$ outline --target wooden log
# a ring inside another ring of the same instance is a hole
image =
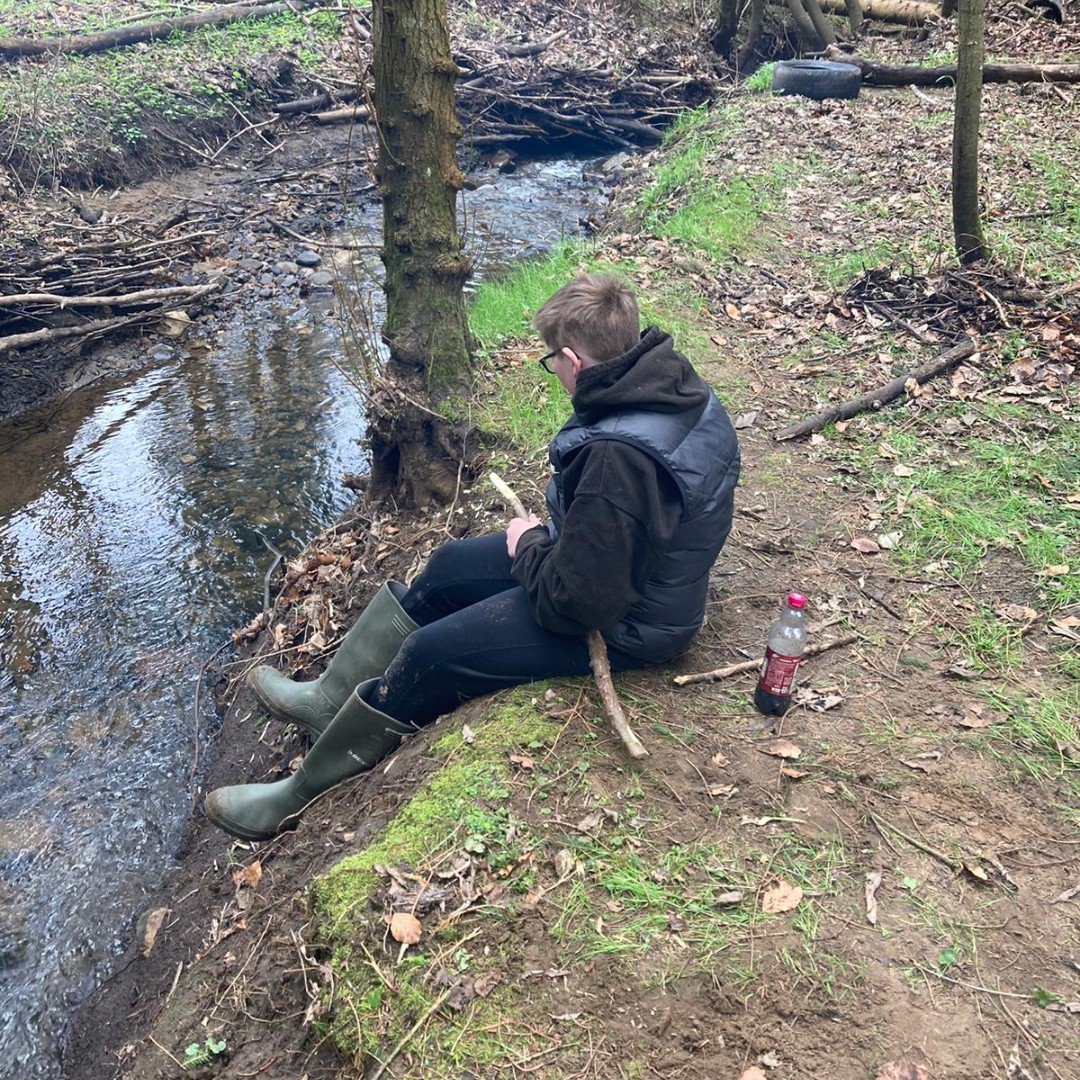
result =
[[[879,408],[902,395],[909,382],[913,380],[920,385],[945,371],[960,361],[976,353],[975,343],[969,340],[958,345],[932,360],[877,388],[849,401],[838,404],[781,431],[774,437],[778,441],[784,441],[819,431],[830,423],[852,417],[866,411]]]
[[[894,86],[950,86],[955,84],[957,68],[955,64],[927,67],[916,65],[890,66],[849,54],[840,49],[829,49],[826,58],[857,66],[862,70],[864,83],[871,85]],[[1024,83],[1033,82],[1056,83],[1080,83],[1080,63],[1072,64],[1020,65],[984,64],[983,69],[983,83]]]
[[[941,17],[942,11],[937,5],[916,0],[855,0],[860,6],[865,17],[882,21],[895,22],[907,24],[917,24]],[[848,14],[850,0],[817,0],[824,10],[838,14]]]
[[[112,331],[139,321],[151,319],[157,314],[154,310],[120,317],[98,320],[72,327],[46,328],[21,334],[0,336],[0,354],[20,349],[67,339]]]
[[[221,25],[245,19],[258,18],[319,5],[327,0],[289,0],[283,2],[254,6],[240,3],[223,6],[207,12],[95,33],[46,39],[16,38],[0,38],[0,56],[37,56],[67,53],[85,54],[168,37],[174,32],[195,30],[204,26]]]
[[[366,120],[369,116],[369,109],[365,106],[353,106],[345,108],[312,113],[310,117],[320,124],[349,123],[359,120]]]

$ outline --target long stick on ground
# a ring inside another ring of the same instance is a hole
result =
[[[638,760],[649,755],[647,749],[631,728],[623,710],[613,683],[606,643],[598,630],[591,630],[586,639],[592,668],[605,715],[631,757]],[[528,513],[523,504],[513,491],[497,473],[491,472],[488,477],[492,485],[517,516],[528,517]]]
[[[675,684],[681,686],[696,683],[714,681],[747,672],[758,670],[763,662],[759,659],[755,659],[736,663],[709,671],[674,677]],[[803,658],[815,656],[835,648],[845,646],[857,640],[857,635],[851,634],[832,641],[808,646],[803,654]]]
[[[877,388],[849,401],[835,405],[815,415],[782,430],[774,437],[778,441],[783,441],[819,431],[832,422],[849,418],[868,410],[877,409],[899,397],[904,393],[909,381],[913,380],[920,385],[945,371],[950,367],[975,353],[976,347],[974,342],[966,341],[945,352],[938,357]]]

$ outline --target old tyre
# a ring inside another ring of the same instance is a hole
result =
[[[773,70],[771,87],[774,92],[787,95],[799,95],[816,100],[835,99],[854,99],[858,95],[862,79],[862,72],[858,66],[836,62],[816,60],[792,60],[777,63]]]

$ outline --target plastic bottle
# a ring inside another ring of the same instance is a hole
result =
[[[767,715],[783,715],[790,705],[797,670],[806,645],[805,609],[806,597],[794,592],[789,594],[780,615],[769,628],[766,650],[759,679],[754,696],[754,702],[759,711]]]

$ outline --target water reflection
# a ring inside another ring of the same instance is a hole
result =
[[[186,347],[155,368],[119,383],[77,393],[59,407],[0,429],[0,953],[0,1079],[58,1077],[58,1042],[70,1012],[107,973],[134,915],[143,910],[167,870],[190,806],[195,683],[207,655],[263,606],[263,576],[272,559],[265,543],[296,552],[310,535],[345,510],[351,497],[337,477],[360,468],[361,405],[337,365],[342,343],[326,296],[295,311],[269,304],[237,314],[235,324],[210,342]],[[525,221],[529,244],[540,245],[574,229],[583,210],[579,163],[531,165],[474,198],[471,211],[485,220],[486,254],[496,258],[521,249]]]

